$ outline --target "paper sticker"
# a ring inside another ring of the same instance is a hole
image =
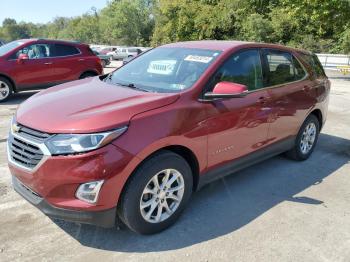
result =
[[[208,63],[213,59],[212,57],[204,56],[193,55],[189,55],[183,60],[188,61],[197,62],[204,63]]]
[[[177,62],[176,60],[159,60],[157,61],[152,61],[149,66],[147,70],[148,73],[164,75],[170,75],[173,73],[175,66]]]

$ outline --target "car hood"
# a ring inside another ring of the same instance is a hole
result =
[[[16,115],[17,122],[30,128],[49,133],[86,133],[99,132],[113,129],[128,124],[130,120],[134,115],[171,104],[178,99],[179,94],[166,94],[145,92],[125,87],[108,84],[100,80],[99,77],[95,77],[59,85],[43,91],[31,97],[19,106]]]

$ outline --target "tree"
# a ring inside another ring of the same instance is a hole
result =
[[[113,44],[140,45],[149,44],[154,26],[154,19],[152,15],[153,1],[137,0],[114,0],[107,5],[107,7],[102,10],[100,14],[101,18],[100,21],[101,21],[100,25],[102,34],[102,41],[106,43]]]

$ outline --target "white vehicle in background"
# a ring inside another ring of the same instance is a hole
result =
[[[107,53],[107,55],[109,55],[115,60],[122,60],[126,58],[130,58],[134,57],[143,52],[140,48],[134,47],[120,47],[115,50],[115,51]]]
[[[116,51],[118,47],[116,46],[108,46],[110,47],[105,47],[101,49],[98,51],[100,54],[107,55],[110,53],[115,51],[115,49]]]

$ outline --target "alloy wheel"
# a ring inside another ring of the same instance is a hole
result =
[[[181,202],[184,194],[185,186],[184,179],[181,173],[174,169],[166,169],[159,172],[154,176],[150,179],[143,191],[140,201],[140,211],[142,216],[147,222],[152,223],[158,223],[162,222],[174,214]]]
[[[300,145],[300,149],[303,154],[308,154],[312,148],[316,139],[317,131],[317,129],[315,123],[311,122],[305,128],[301,138]]]
[[[9,96],[10,92],[10,88],[7,83],[6,83],[2,81],[0,81],[0,101],[3,100],[4,100]]]

